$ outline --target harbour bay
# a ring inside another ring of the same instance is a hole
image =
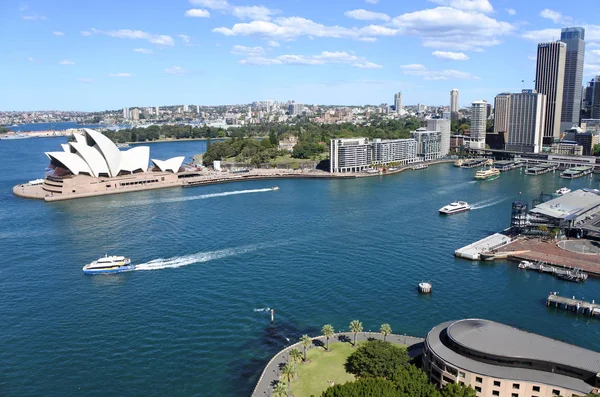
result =
[[[351,319],[359,318],[368,330],[378,330],[381,323],[390,322],[395,333],[423,336],[441,321],[472,317],[491,319],[599,351],[599,321],[544,307],[544,300],[549,291],[559,291],[561,295],[598,299],[599,281],[592,278],[582,284],[571,284],[543,274],[523,272],[508,262],[474,263],[452,257],[453,250],[508,226],[511,202],[519,198],[529,199],[564,186],[598,188],[597,176],[567,181],[554,174],[527,176],[517,169],[503,174],[497,181],[473,182],[474,170],[463,170],[444,164],[391,176],[343,180],[300,180],[258,181],[181,189],[169,189],[51,203],[14,197],[11,191],[14,184],[41,177],[48,161],[42,152],[56,149],[63,138],[2,142],[0,152],[6,166],[0,177],[0,231],[3,253],[0,269],[0,318],[5,325],[0,332],[5,347],[0,352],[0,395],[249,395],[268,358],[304,333],[315,335],[323,324],[332,323],[336,329],[346,329]],[[83,275],[80,267],[105,253],[128,255],[141,270],[120,275],[91,277]],[[205,142],[150,143],[153,158],[198,154],[206,149]],[[454,200],[467,200],[476,209],[450,217],[440,216],[436,210]],[[416,285],[423,280],[433,283],[433,295],[417,295]],[[267,307],[275,308],[275,323],[270,326],[267,312],[254,310]],[[276,183],[280,191],[264,190]]]

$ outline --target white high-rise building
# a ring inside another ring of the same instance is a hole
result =
[[[585,29],[581,27],[562,28],[560,40],[567,45],[566,52],[563,97],[561,120],[561,132],[579,124],[582,95],[582,89],[581,91],[584,64],[585,40]]]
[[[196,105],[196,114],[200,114],[200,109],[199,105]]]
[[[396,113],[400,113],[400,112],[402,109],[402,94],[403,93],[399,92],[394,95],[394,104]]]
[[[441,150],[441,133],[438,131],[429,131],[422,128],[412,132],[412,137],[417,143],[417,154],[422,160],[427,161],[438,159],[442,157]]]
[[[458,118],[459,104],[459,90],[457,89],[452,89],[450,93],[450,111],[452,116],[452,120]]]
[[[502,93],[495,96],[494,115],[494,133],[504,133],[508,131],[508,117],[510,98],[511,94],[507,93]]]
[[[183,106],[183,111],[184,113],[188,113],[189,109],[188,105],[186,104],[184,105]]]
[[[431,131],[439,131],[441,134],[440,153],[443,158],[449,153],[450,149],[450,137],[451,121],[448,119],[427,119],[427,129]]]
[[[562,42],[558,42],[542,43],[538,44],[535,90],[539,93],[546,95],[546,114],[544,138],[549,143],[560,138],[560,125],[561,119],[564,84],[564,79],[566,56],[566,44]]]
[[[247,119],[251,119],[252,117],[251,107],[249,106],[247,110]]]
[[[346,139],[332,139],[330,142],[330,173],[347,172],[360,172],[369,166],[371,161],[371,145],[368,140],[368,138],[350,138]]]
[[[155,109],[155,115],[158,116],[160,115],[160,111],[159,106],[156,106]]]
[[[485,149],[485,144],[486,124],[487,102],[483,100],[479,101],[472,102],[471,113],[471,134],[470,149],[477,150]]]
[[[130,118],[129,113],[129,109],[125,107],[123,109],[123,117],[124,119],[128,119]]]
[[[546,95],[538,93],[534,90],[524,90],[520,93],[510,94],[508,117],[508,139],[506,143],[506,150],[512,151],[537,153],[541,152],[545,119],[546,101]]]

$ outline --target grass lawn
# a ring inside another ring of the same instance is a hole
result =
[[[330,346],[331,352],[326,352],[322,347],[314,348],[314,347],[307,351],[307,357],[310,362],[305,364],[301,363],[297,363],[298,375],[298,379],[291,382],[291,392],[294,397],[309,397],[313,395],[317,397],[325,390],[329,387],[328,381],[332,381],[336,384],[342,384],[355,379],[354,375],[350,374],[345,371],[344,365],[348,356],[355,350],[350,343],[336,342],[332,344],[330,340]]]

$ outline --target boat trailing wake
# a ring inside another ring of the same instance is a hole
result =
[[[207,262],[223,258],[240,255],[246,253],[255,251],[261,248],[261,245],[249,245],[240,247],[207,252],[201,252],[193,254],[169,258],[163,259],[164,258],[155,259],[145,263],[135,265],[135,270],[138,271],[159,270],[163,269],[176,268],[193,264]]]
[[[256,308],[255,307],[254,312],[269,312],[271,309],[268,307],[264,307],[266,308]]]
[[[200,200],[218,197],[222,197],[236,195],[244,194],[259,193],[273,191],[273,188],[264,188],[260,189],[252,189],[215,193],[192,196],[178,197],[160,199],[152,200],[144,200],[128,202],[124,203],[120,202],[115,202],[113,206],[116,207],[139,206],[155,204],[166,203],[182,202],[189,201]]]
[[[506,197],[501,199],[494,198],[486,200],[476,203],[472,205],[472,210],[476,210],[490,207],[501,203],[507,200],[510,197]]]

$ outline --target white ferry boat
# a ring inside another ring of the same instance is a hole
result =
[[[564,187],[559,189],[555,192],[555,193],[559,195],[563,195],[564,194],[572,192],[570,191],[572,190],[566,187]]]
[[[92,263],[88,264],[83,267],[83,273],[92,275],[96,274],[103,274],[124,272],[134,270],[134,265],[132,265],[130,259],[123,256],[107,256],[100,258]]]
[[[439,212],[443,214],[449,215],[453,214],[467,211],[472,209],[472,208],[467,202],[461,201],[457,201],[459,202],[453,202],[450,204],[440,209]]]
[[[500,177],[500,171],[496,168],[490,168],[488,169],[483,169],[479,171],[477,171],[475,176],[474,179],[477,180],[494,180]]]

